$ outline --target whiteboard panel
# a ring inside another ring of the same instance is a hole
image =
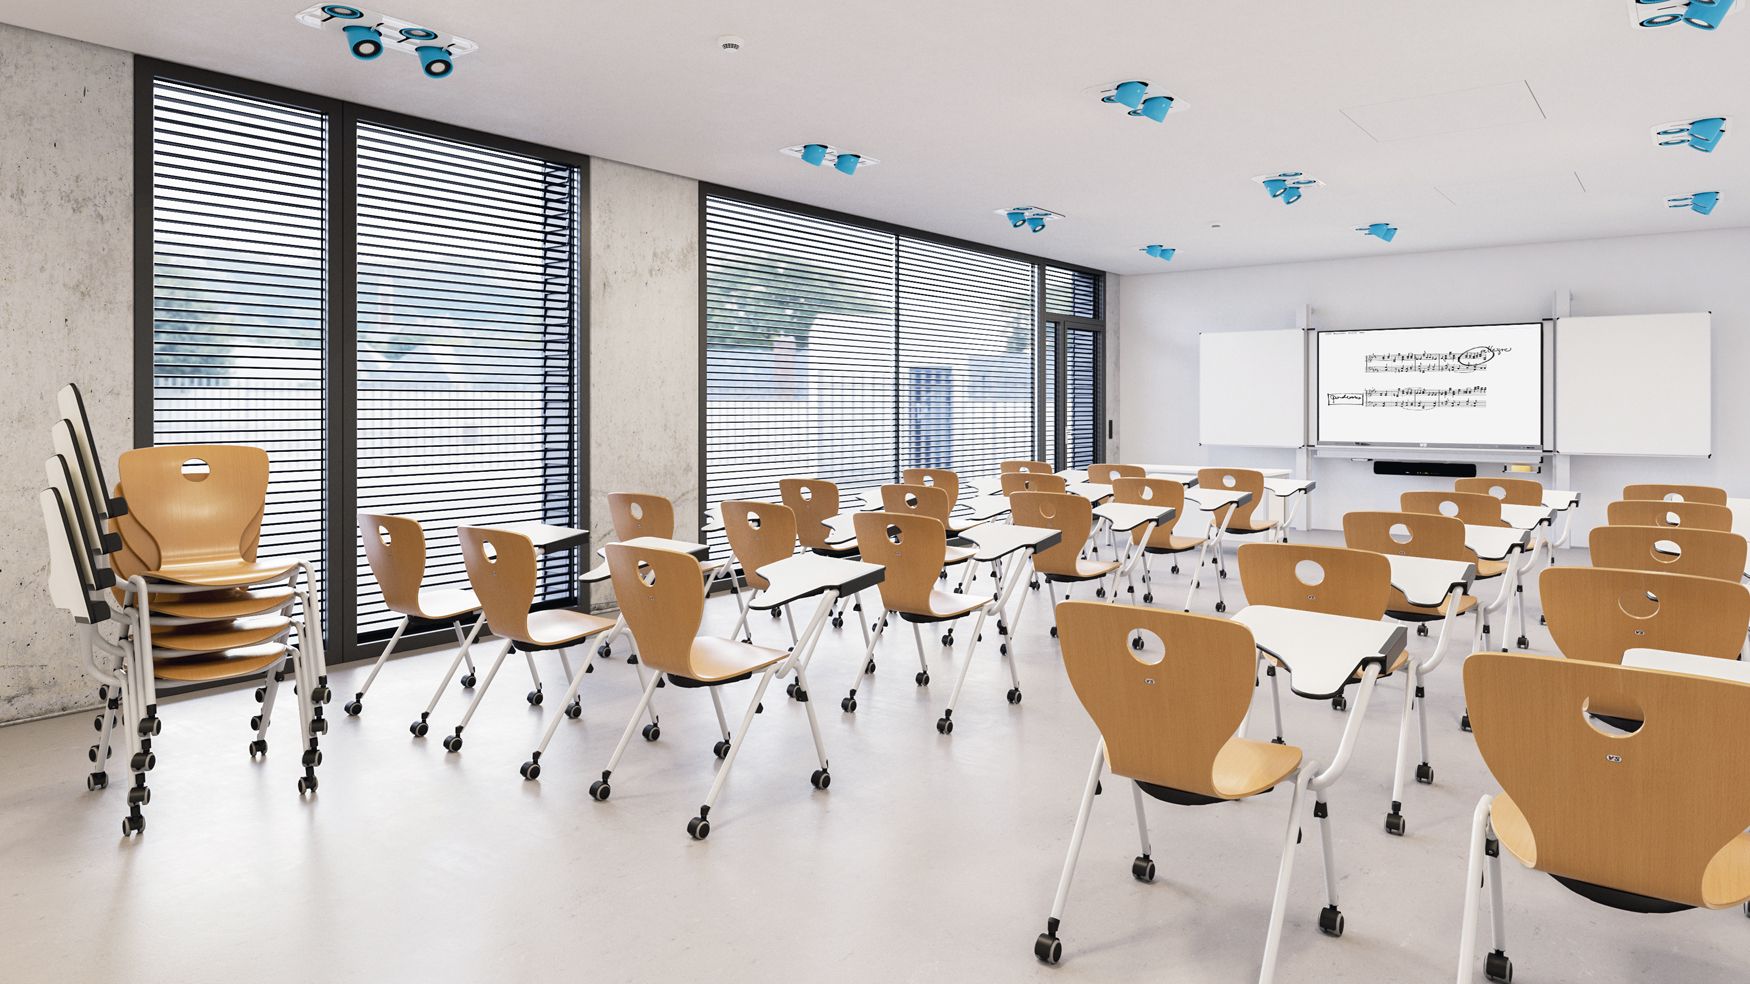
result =
[[[1305,444],[1305,334],[1298,330],[1202,333],[1199,339],[1199,442],[1210,445],[1298,448]]]
[[[1556,328],[1556,447],[1561,453],[1654,456],[1706,456],[1711,454],[1711,313],[1560,318]]]
[[[1320,332],[1317,337],[1317,441],[1322,444],[1416,447],[1542,447],[1543,438],[1543,324],[1510,324]]]

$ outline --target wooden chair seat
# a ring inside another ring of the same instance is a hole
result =
[[[216,592],[196,594],[162,594],[150,596],[152,613],[162,616],[208,620],[228,620],[269,613],[284,606],[293,599],[294,593],[290,588],[262,590],[230,589]],[[125,594],[119,587],[114,592],[119,604]]]
[[[975,546],[960,546],[950,545],[945,548],[944,566],[952,566],[963,563],[973,558],[979,549]]]
[[[1276,528],[1280,524],[1276,521],[1271,520],[1260,523],[1250,522],[1228,525],[1226,532],[1231,533],[1246,534],[1266,532]]]
[[[153,649],[180,653],[201,654],[218,652],[265,643],[288,631],[292,622],[288,617],[267,615],[250,617],[227,622],[160,628],[152,632]]]
[[[1480,558],[1476,561],[1477,579],[1483,579],[1501,576],[1506,572],[1509,566],[1509,560],[1493,560]]]
[[[241,587],[284,579],[298,566],[298,560],[264,561],[228,560],[180,564],[144,572],[145,578],[183,585],[218,588]]]
[[[690,650],[691,672],[684,675],[687,679],[706,684],[728,682],[762,670],[787,658],[788,653],[784,651],[711,636],[693,638]],[[670,677],[683,675],[668,671]]]
[[[159,662],[154,663],[154,677],[161,680],[181,682],[209,682],[256,676],[286,658],[287,647],[280,643],[264,643],[256,645],[228,650],[221,653]]]
[[[1227,799],[1240,799],[1268,791],[1292,774],[1301,764],[1303,753],[1299,747],[1237,737],[1232,737],[1218,752],[1212,764],[1211,781],[1217,794]]]
[[[1185,552],[1199,548],[1206,542],[1206,538],[1174,535],[1170,535],[1163,543],[1152,539],[1145,548],[1145,552],[1158,555],[1180,553]]]
[[[418,594],[418,610],[398,613],[435,621],[451,621],[459,616],[480,610],[480,601],[473,591],[465,588],[431,588],[420,590]]]
[[[1119,567],[1118,561],[1097,561],[1079,557],[1075,561],[1075,571],[1071,573],[1047,573],[1043,575],[1047,580],[1057,582],[1079,582],[1100,578],[1108,575]]]
[[[990,602],[988,597],[970,595],[936,589],[932,589],[928,596],[928,611],[901,611],[896,614],[909,621],[932,622],[956,619],[972,613]]]
[[[525,636],[521,641],[540,647],[561,647],[571,645],[592,635],[608,631],[615,626],[616,621],[569,609],[547,609],[528,613]]]
[[[1401,591],[1394,586],[1391,598],[1387,606],[1387,614],[1394,617],[1424,617],[1430,620],[1445,617],[1453,606],[1450,594],[1439,606],[1424,606],[1411,603]],[[1458,597],[1456,615],[1463,615],[1472,611],[1478,603],[1478,599],[1470,594]]]

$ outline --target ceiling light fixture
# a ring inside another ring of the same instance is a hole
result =
[[[818,167],[828,163],[835,170],[848,176],[855,174],[858,170],[879,163],[875,158],[832,147],[823,143],[809,143],[782,148],[780,153],[797,158],[810,165]]]
[[[1375,237],[1387,243],[1391,243],[1399,231],[1396,227],[1384,222],[1376,222],[1363,227],[1357,227],[1356,231],[1360,232],[1367,236]]]
[[[1034,206],[1021,205],[995,210],[996,214],[1003,215],[1013,228],[1027,227],[1033,233],[1043,232],[1048,224],[1065,218],[1062,214]]]
[[[338,24],[350,52],[359,60],[374,60],[385,50],[395,50],[418,56],[423,74],[431,78],[442,78],[454,73],[454,59],[478,50],[475,42],[355,6],[342,4],[318,4],[298,13],[294,19],[309,27],[321,30],[332,24]]]
[[[1653,141],[1661,146],[1687,146],[1700,152],[1709,153],[1716,149],[1726,132],[1728,118],[1715,116],[1685,121],[1680,120],[1661,124],[1652,128]]]
[[[1712,31],[1717,29],[1728,11],[1734,6],[1735,0],[1629,0],[1632,22],[1639,28],[1657,28],[1671,26],[1681,22],[1699,30]]]
[[[1313,187],[1322,186],[1323,182],[1300,171],[1286,171],[1273,174],[1256,176],[1252,180],[1262,184],[1272,199],[1277,199],[1286,205],[1292,205],[1300,200],[1305,189]]]
[[[1705,216],[1711,214],[1718,202],[1720,192],[1714,191],[1706,191],[1684,196],[1667,199],[1668,207],[1678,209],[1687,208],[1698,214]]]

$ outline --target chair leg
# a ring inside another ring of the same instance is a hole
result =
[[[1473,815],[1467,869],[1460,945],[1455,984],[1467,984],[1474,979],[1475,948],[1477,925],[1484,879],[1483,864],[1490,844],[1496,843],[1490,823],[1490,810],[1493,797],[1485,795],[1479,801]],[[1491,866],[1491,872],[1498,877],[1498,866]]]
[[[387,644],[374,663],[369,674],[353,700],[344,706],[344,711],[351,716],[358,716],[362,711],[364,698],[384,664],[395,648],[411,621],[409,617],[404,615]]]
[[[721,767],[718,771],[697,816],[688,821],[687,832],[696,840],[703,840],[708,836],[710,829],[710,813],[726,781],[735,760],[745,743],[753,718],[767,688],[777,669],[776,663],[761,674],[753,698],[749,703],[739,731],[740,738],[731,745]]]
[[[857,592],[853,597],[853,611],[862,633],[865,646],[870,644],[871,638],[868,623],[860,614],[863,610],[863,603],[861,593]]]
[[[793,616],[791,606],[785,604],[783,611],[792,641],[792,648],[796,645],[798,639],[796,627]]]
[[[469,651],[481,627],[486,622],[483,613],[477,617],[472,631],[464,633],[461,620],[456,620],[452,625],[458,640],[460,657],[468,669],[461,682],[463,689],[471,689],[477,681],[476,670]]]
[[[1266,673],[1270,681],[1272,696],[1275,727],[1275,736],[1272,743],[1285,744],[1283,729],[1279,679],[1275,664],[1267,664]]]
[[[423,737],[428,733],[429,719],[455,674],[458,667],[465,661],[469,663],[470,673],[463,683],[470,688],[474,683],[472,662],[468,650],[486,623],[484,615],[477,619],[452,660],[428,704],[418,719],[411,724],[409,730],[416,737]]]
[[[1331,937],[1342,937],[1344,930],[1344,917],[1339,908],[1338,888],[1332,831],[1330,825],[1328,803],[1325,790],[1315,790],[1314,816],[1320,829],[1327,897],[1327,906],[1320,912],[1319,925],[1321,932]]]
[[[1295,778],[1290,806],[1290,812],[1271,911],[1258,984],[1269,984],[1273,982],[1296,849],[1300,836],[1300,809],[1313,769],[1312,763],[1304,763]]]
[[[1488,879],[1491,887],[1492,949],[1485,961],[1485,975],[1489,980],[1509,984],[1511,979],[1511,962],[1505,953],[1506,933],[1503,882],[1501,872],[1500,844],[1491,831],[1485,845],[1488,867]]]
[[[743,642],[751,643],[751,635],[747,624],[755,591],[751,590],[746,593],[737,592],[736,597],[739,607],[739,616],[727,638],[733,640],[740,636]]]
[[[447,752],[459,752],[462,746],[462,733],[476,711],[502,665],[515,645],[507,639],[503,644],[498,654],[489,668],[486,677],[480,684],[462,718],[452,734],[443,738],[443,746]]]
[[[645,715],[661,675],[654,672],[643,688],[640,699],[621,736],[600,779],[593,782],[589,789],[590,796],[597,801],[606,801],[611,793],[610,781],[612,773],[618,766],[641,719]]]
[[[952,717],[953,710],[958,701],[966,679],[986,617],[989,606],[979,609],[973,631],[968,639],[962,667],[947,706],[942,716],[936,723],[938,734],[951,735],[954,727]],[[1008,692],[1007,699],[1010,704],[1018,704],[1021,699],[1021,693],[1013,659],[1008,659],[1012,683],[1012,687]]]
[[[578,695],[583,679],[592,669],[587,653],[578,668],[574,673],[564,650],[560,650],[560,655],[568,680],[567,688],[560,703],[565,709],[563,714],[554,714],[531,758],[520,766],[519,772],[525,780],[535,780],[540,776],[542,758],[563,719],[568,718],[576,719],[581,716],[581,703]]]
[[[1407,827],[1401,810],[1404,791],[1404,775],[1407,763],[1410,727],[1416,690],[1416,664],[1412,661],[1405,666],[1405,690],[1400,718],[1399,729],[1392,780],[1391,806],[1385,819],[1385,830],[1392,835],[1403,836]]]
[[[887,627],[887,621],[884,610],[882,616],[876,620],[873,633],[866,647],[853,679],[853,684],[848,690],[847,696],[841,700],[841,710],[847,713],[854,713],[857,706],[856,696],[861,677],[874,671],[873,654]]]
[[[1433,785],[1434,775],[1429,757],[1426,687],[1423,677],[1418,671],[1415,682],[1415,702],[1419,719],[1420,747],[1421,756],[1416,775],[1417,781],[1424,784]]]
[[[914,679],[918,686],[927,686],[930,679],[925,651],[921,638],[921,631],[918,623],[914,621],[910,623],[913,630],[915,644],[920,664],[920,671]]]
[[[1140,785],[1133,782],[1132,787],[1140,844],[1140,854],[1133,862],[1132,873],[1134,878],[1145,883],[1151,883],[1155,877],[1155,865],[1153,860],[1143,795]]]
[[[529,692],[526,698],[528,703],[532,706],[538,706],[544,702],[543,685],[532,652],[524,652],[525,658],[535,690]]]
[[[1079,805],[1068,851],[1048,919],[1046,932],[1039,935],[1035,942],[1034,953],[1037,958],[1046,964],[1057,964],[1061,958],[1062,946],[1058,935],[1076,865],[1081,851],[1091,810],[1105,762],[1104,742],[1097,742],[1092,764]]]
[[[711,698],[720,733],[722,737],[713,747],[714,756],[719,759],[724,758],[728,753],[732,738],[722,704],[718,687],[707,688]]]

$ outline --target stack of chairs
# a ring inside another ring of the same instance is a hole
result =
[[[268,479],[268,456],[261,449],[235,446],[171,446],[128,451],[120,457],[120,482],[109,497],[78,388],[70,385],[59,393],[60,419],[53,428],[55,451],[46,464],[50,483],[40,497],[49,539],[54,604],[72,614],[87,646],[87,665],[100,684],[99,743],[88,753],[95,767],[86,783],[91,790],[107,786],[106,765],[117,733],[126,742],[131,780],[123,835],[144,831],[142,808],[151,800],[145,774],[157,764],[150,740],[159,734],[157,682],[208,683],[262,676],[250,755],[263,755],[277,687],[290,675],[297,693],[303,774],[297,782],[300,795],[316,790],[320,736],[328,731],[322,708],[331,697],[326,678],[318,600],[310,565],[299,558],[265,562],[256,558]],[[106,621],[119,626],[113,641],[96,630]]]

